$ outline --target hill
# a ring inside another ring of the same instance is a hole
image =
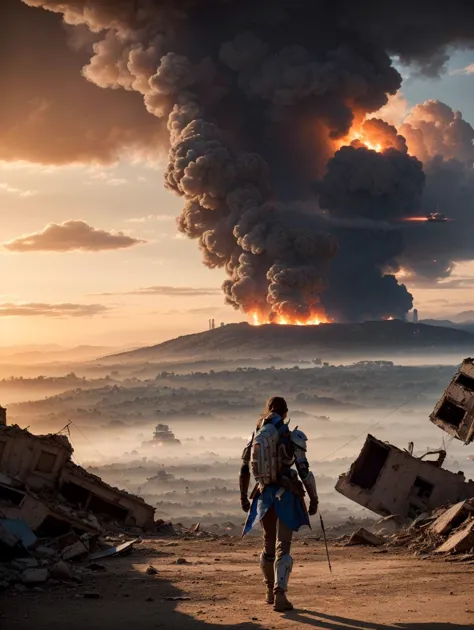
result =
[[[246,323],[228,325],[204,332],[182,336],[159,344],[111,356],[104,358],[120,362],[135,362],[158,361],[171,358],[190,359],[266,356],[293,357],[297,354],[302,358],[314,358],[323,351],[334,351],[339,353],[354,354],[362,352],[373,355],[385,350],[398,351],[402,352],[407,351],[462,350],[470,354],[474,349],[474,336],[466,331],[437,326],[407,323],[399,320],[392,321],[379,321],[350,324],[322,324],[318,326],[286,326],[274,325],[252,326]]]

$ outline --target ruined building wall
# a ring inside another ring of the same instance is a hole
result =
[[[97,477],[89,473],[80,467],[69,463],[62,472],[60,480],[60,493],[67,500],[95,513],[101,513],[121,523],[131,526],[135,525],[144,529],[153,526],[155,509],[139,497],[117,489],[110,486]]]
[[[430,416],[430,420],[437,426],[451,435],[467,444],[472,442],[474,438],[474,359],[470,358],[465,358],[459,371],[455,374],[440,400],[435,407]]]
[[[53,435],[41,436],[36,436],[16,426],[5,427],[0,425],[0,470],[24,482],[32,489],[41,489],[47,487],[56,488],[60,472],[70,458],[72,450],[66,437]]]
[[[474,481],[466,482],[463,474],[452,473],[429,462],[418,459],[408,453],[369,435],[359,456],[348,473],[341,475],[336,485],[336,490],[348,498],[382,516],[393,514],[414,518],[417,514],[445,504],[459,501],[474,496]]]

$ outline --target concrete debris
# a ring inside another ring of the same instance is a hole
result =
[[[423,519],[418,519],[418,524],[414,523],[387,539],[386,547],[405,547],[417,553],[429,554],[433,553],[440,554],[459,554],[474,551],[474,498],[469,501],[461,502],[435,511],[429,519],[426,515]]]
[[[19,543],[26,549],[30,548],[37,542],[37,538],[25,522],[20,519],[0,519],[0,540],[8,544],[7,539],[11,541],[16,540],[13,544],[9,544],[9,546]]]
[[[384,544],[386,539],[373,533],[364,528],[360,528],[355,532],[352,535],[349,540],[346,544],[348,546],[361,545],[380,546]]]
[[[146,570],[146,574],[149,575],[154,575],[158,574],[158,570],[154,567],[153,566],[149,566]]]
[[[430,526],[430,531],[438,535],[442,535],[446,534],[466,519],[467,513],[473,510],[468,501],[464,501],[456,504],[451,507],[438,517]]]
[[[56,579],[65,581],[72,580],[74,577],[73,573],[70,567],[67,563],[61,560],[53,566],[51,570],[51,576]]]
[[[463,472],[455,473],[439,467],[438,462],[433,462],[415,457],[408,452],[368,435],[362,451],[347,473],[340,476],[335,489],[348,498],[382,516],[396,515],[412,520],[424,512],[431,512],[434,508],[468,499],[474,496],[474,481],[466,481]]]
[[[386,536],[395,533],[399,531],[405,526],[409,524],[408,520],[397,515],[392,515],[383,518],[375,523],[371,528],[370,531],[375,534],[382,536]]]
[[[474,521],[471,520],[466,526],[452,534],[444,543],[435,550],[436,553],[463,553],[468,552],[474,549]]]
[[[87,539],[84,540],[80,539],[74,543],[64,549],[61,555],[63,560],[70,560],[81,557],[87,555],[90,551],[89,540]]]
[[[36,534],[42,537],[57,534],[61,528],[66,532],[71,529],[79,532],[98,533],[115,526],[127,529],[137,528],[141,531],[153,531],[155,509],[141,498],[128,492],[114,488],[72,461],[73,448],[65,435],[35,435],[15,425],[0,424],[0,449],[2,453],[0,473],[0,512],[6,519],[20,519]]]
[[[114,556],[118,554],[124,553],[130,550],[134,544],[140,542],[140,539],[136,539],[134,540],[128,541],[119,545],[110,547],[94,553],[88,556],[88,560],[94,560],[102,558]]]
[[[449,434],[467,444],[473,441],[474,437],[474,359],[470,358],[466,358],[452,379],[440,400],[435,407],[430,417],[430,421]]]
[[[21,580],[23,584],[34,584],[43,583],[47,581],[49,576],[49,572],[47,568],[33,568],[31,569],[26,569],[21,576]]]

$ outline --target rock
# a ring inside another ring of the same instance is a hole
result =
[[[23,584],[34,584],[46,582],[48,580],[49,574],[48,569],[44,568],[32,568],[30,569],[26,569],[21,576],[21,580]]]
[[[146,574],[150,575],[154,575],[158,574],[158,570],[152,566],[149,566],[146,570]]]
[[[352,534],[349,540],[346,544],[347,546],[360,545],[364,545],[379,546],[385,544],[385,539],[370,532],[364,528],[361,528]]]
[[[24,592],[26,591],[26,587],[22,584],[18,583],[17,585],[16,583],[14,587],[16,591],[20,592]]]
[[[151,597],[149,597],[144,600],[148,602],[152,602],[155,600]]]
[[[18,570],[22,571],[28,568],[35,568],[39,567],[39,563],[37,559],[33,558],[17,558],[10,563],[12,567]]]
[[[58,552],[54,549],[43,545],[44,546],[39,546],[34,549],[34,553],[36,556],[40,556],[53,558],[58,556]]]
[[[101,595],[99,593],[95,592],[87,592],[82,595],[82,598],[87,599],[100,599],[101,597]]]
[[[175,564],[180,565],[188,564],[188,561],[184,558],[178,558],[175,562]]]
[[[165,600],[168,601],[187,601],[191,599],[190,597],[184,596],[177,596],[171,597],[165,597]]]
[[[89,553],[89,545],[88,541],[79,540],[71,545],[67,547],[63,550],[62,557],[63,560],[69,560],[85,555]]]
[[[107,571],[106,567],[104,565],[97,563],[93,563],[89,565],[88,566],[87,568],[92,571],[103,571],[103,572]]]
[[[68,564],[62,560],[61,560],[52,567],[51,572],[52,577],[59,580],[72,580],[74,576]]]

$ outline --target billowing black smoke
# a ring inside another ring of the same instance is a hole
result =
[[[349,132],[354,121],[380,109],[401,86],[401,77],[392,65],[391,54],[429,74],[437,73],[446,61],[448,47],[471,45],[474,40],[474,10],[470,1],[453,0],[444,11],[427,1],[401,1],[389,9],[387,3],[346,0],[179,0],[23,0],[27,4],[60,13],[69,25],[86,25],[96,36],[91,60],[84,70],[85,77],[99,86],[140,92],[150,113],[167,120],[169,135],[169,162],[165,177],[166,187],[183,197],[185,202],[178,229],[198,241],[206,266],[224,268],[229,276],[223,287],[228,302],[237,308],[304,318],[327,307],[328,314],[343,320],[406,314],[413,302],[410,295],[389,272],[397,271],[400,257],[409,256],[415,272],[423,267],[423,256],[417,261],[409,238],[400,232],[395,221],[420,211],[425,177],[421,163],[407,152],[405,140],[395,129],[376,119],[366,123],[371,135],[383,138],[384,151],[376,154],[356,142],[334,154],[335,144]],[[455,183],[459,171],[443,162],[444,178]],[[424,171],[438,168],[436,158]]]

